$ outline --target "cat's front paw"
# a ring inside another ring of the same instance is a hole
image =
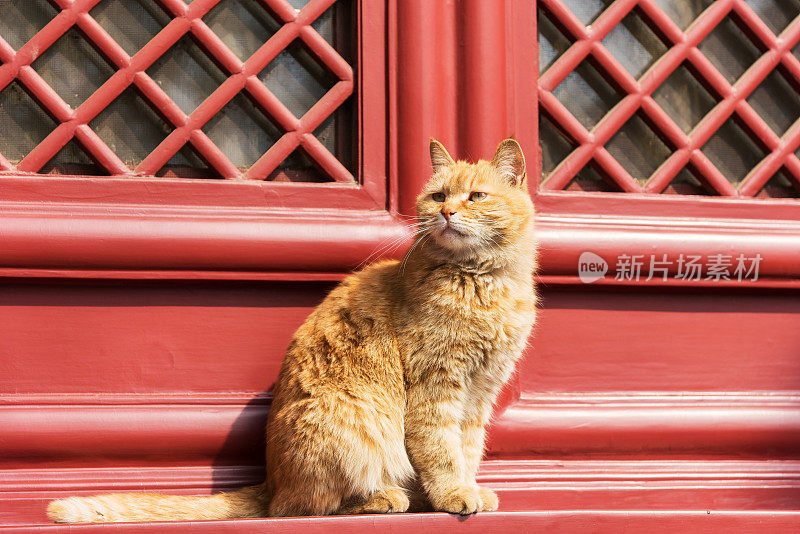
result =
[[[409,499],[406,493],[402,488],[396,487],[390,487],[375,493],[368,499],[363,508],[364,513],[399,513],[407,511],[409,507]]]
[[[494,511],[498,509],[499,505],[499,500],[497,494],[493,491],[488,488],[479,486],[476,488],[481,499],[482,503],[479,511]]]
[[[464,515],[472,514],[482,509],[483,504],[478,487],[462,486],[457,486],[441,491],[435,492],[436,494],[430,496],[432,504],[437,511],[442,511]]]

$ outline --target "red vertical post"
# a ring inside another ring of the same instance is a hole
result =
[[[533,194],[537,191],[540,179],[541,167],[538,128],[538,103],[537,92],[539,73],[537,20],[535,3],[528,0],[509,0],[506,18],[507,52],[506,57],[509,76],[507,97],[509,129],[508,133],[514,135],[521,145],[525,154],[528,172],[528,187]]]
[[[453,154],[458,154],[456,127],[457,92],[456,13],[456,1],[400,0],[397,4],[397,81],[396,120],[399,191],[399,209],[401,213],[412,214],[416,196],[431,172],[428,154],[428,139],[432,136],[443,142]]]
[[[490,157],[499,140],[513,133],[509,126],[509,78],[506,58],[509,48],[507,0],[453,0],[430,2],[422,0],[403,0],[396,3],[397,15],[396,129],[399,208],[402,213],[412,213],[416,194],[431,172],[427,152],[428,138],[432,136],[442,141],[454,157],[473,159]]]
[[[508,127],[508,92],[506,58],[507,52],[506,0],[461,0],[459,12],[459,23],[461,52],[460,69],[461,90],[459,110],[459,140],[460,156],[472,160],[491,157],[498,142],[510,134]]]

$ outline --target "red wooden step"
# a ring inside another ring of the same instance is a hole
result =
[[[508,459],[485,461],[479,479],[500,493],[501,511],[463,518],[441,514],[403,514],[384,516],[246,520],[160,524],[137,524],[71,527],[87,531],[98,528],[112,528],[129,532],[183,531],[238,532],[261,530],[280,532],[296,529],[315,532],[331,528],[345,532],[374,527],[391,527],[393,532],[408,532],[422,528],[432,531],[448,530],[457,526],[467,532],[482,530],[491,532],[509,528],[552,529],[556,531],[607,530],[621,531],[648,528],[666,531],[686,530],[693,525],[709,530],[772,528],[800,528],[800,461],[568,461]],[[202,494],[257,481],[258,468],[230,467],[197,467],[102,469],[16,469],[0,471],[0,523],[2,532],[67,531],[68,527],[52,525],[43,513],[47,501],[60,496],[115,491],[158,491],[185,494]]]

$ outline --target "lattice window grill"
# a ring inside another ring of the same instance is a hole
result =
[[[0,173],[156,176],[292,181],[324,181],[353,182],[355,128],[354,103],[355,8],[351,0],[25,0],[0,0],[0,132]]]
[[[692,194],[734,197],[800,198],[800,0],[538,0],[540,75],[538,89],[543,174],[540,189],[648,193]]]

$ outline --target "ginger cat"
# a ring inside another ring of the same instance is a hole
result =
[[[266,482],[257,486],[201,497],[130,493],[68,498],[50,502],[46,513],[56,522],[92,522],[202,520],[253,517],[402,512],[410,508],[409,494],[418,508],[465,514],[498,509],[496,493],[475,483],[484,446],[485,428],[498,392],[510,376],[522,352],[534,322],[536,251],[533,236],[534,210],[525,185],[525,161],[518,142],[509,138],[500,143],[492,162],[454,162],[440,142],[431,139],[430,149],[434,173],[417,200],[418,235],[403,261],[381,261],[347,278],[325,298],[294,335],[283,362],[267,423]]]

